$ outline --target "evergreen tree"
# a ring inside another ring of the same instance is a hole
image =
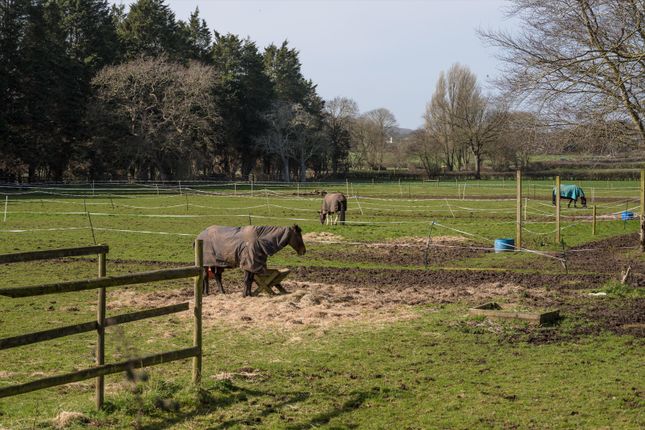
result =
[[[230,34],[223,36],[216,34],[216,38],[212,51],[212,61],[218,75],[219,85],[217,96],[217,101],[223,120],[222,141],[222,158],[224,170],[231,175],[237,170],[237,160],[243,177],[250,173],[259,155],[255,142],[267,127],[263,115],[270,108],[273,95],[272,83],[264,72],[263,59],[254,42],[247,39],[242,40],[238,36]]]
[[[165,3],[164,0],[139,0],[130,6],[129,11],[118,27],[117,32],[123,46],[125,59],[132,59],[141,56],[157,56],[164,54],[173,59],[183,58],[183,50],[184,46],[175,15]]]
[[[56,2],[30,1],[15,1],[9,5],[10,12],[1,17],[13,31],[9,36],[15,42],[6,42],[4,34],[2,43],[8,48],[2,62],[4,71],[4,98],[7,102],[3,121],[7,140],[3,150],[8,152],[16,173],[20,174],[21,166],[25,166],[30,180],[39,172],[44,177],[60,180],[67,165],[71,148],[79,130],[78,122],[82,106],[79,82],[80,70],[67,56],[65,34],[61,27],[61,12]]]
[[[278,135],[292,136],[291,141],[292,147],[291,151],[296,162],[292,164],[297,167],[299,179],[304,182],[306,174],[307,163],[318,155],[323,148],[323,141],[321,133],[324,102],[317,94],[315,84],[303,76],[297,50],[288,48],[288,42],[284,41],[280,47],[273,44],[266,48],[264,55],[265,70],[274,85],[277,101],[275,105],[284,110],[282,105],[286,103],[290,108],[286,110],[293,112],[292,119],[297,124],[289,124],[289,128],[297,131],[290,133],[278,133]],[[264,144],[265,149],[276,148],[274,144],[268,145]],[[270,117],[276,117],[275,113]],[[284,171],[284,160],[282,162]]]
[[[0,0],[0,176],[5,176],[12,179],[17,179],[17,174],[19,170],[20,159],[17,155],[21,140],[16,128],[22,105],[20,83],[22,74],[21,70],[23,62],[22,51],[22,42],[27,24],[30,2],[29,0]]]
[[[206,63],[210,63],[211,57],[211,46],[212,40],[210,32],[205,20],[199,18],[199,10],[198,8],[192,13],[188,22],[179,21],[179,26],[183,39],[183,43],[185,46],[184,57],[196,60]]]
[[[69,57],[83,65],[88,75],[94,75],[98,70],[106,65],[114,63],[118,55],[119,45],[110,9],[106,0],[56,0],[62,13],[61,27],[65,33]]]

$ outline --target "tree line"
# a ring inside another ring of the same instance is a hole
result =
[[[342,97],[324,101],[317,92],[316,84],[303,75],[298,51],[286,41],[260,48],[251,39],[210,30],[196,8],[187,21],[178,20],[163,0],[138,0],[126,11],[123,6],[109,6],[106,0],[0,0],[0,178],[7,180],[126,179],[145,180],[228,177],[292,180],[343,174],[352,169],[383,170],[388,165],[417,164],[430,176],[449,171],[469,170],[479,177],[484,164],[495,170],[526,167],[531,154],[560,150],[604,152],[608,148],[640,148],[643,144],[643,5],[632,0],[512,0],[511,14],[520,18],[528,30],[515,36],[500,32],[481,32],[483,40],[502,49],[506,72],[498,83],[498,96],[486,95],[469,67],[457,63],[440,75],[423,116],[424,126],[403,137],[393,114],[384,108],[361,113],[355,101]]]
[[[0,176],[13,180],[111,179],[175,179],[179,178],[248,175],[256,170],[267,175],[280,175],[281,179],[304,178],[308,168],[319,174],[345,171],[349,147],[347,122],[318,96],[315,84],[303,76],[298,51],[285,42],[260,49],[251,39],[211,31],[196,9],[187,21],[178,20],[163,0],[137,0],[126,12],[122,6],[109,6],[106,0],[0,0]]]

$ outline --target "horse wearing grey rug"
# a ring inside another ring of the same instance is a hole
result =
[[[305,255],[306,249],[302,237],[302,231],[299,226],[295,225],[289,227],[267,226],[250,226],[238,227],[210,226],[198,235],[197,239],[203,241],[204,261],[204,266],[209,268],[213,274],[220,292],[225,293],[222,283],[222,273],[224,269],[240,267],[245,273],[245,288],[242,296],[250,296],[254,275],[265,273],[267,269],[267,259],[288,245],[292,247],[299,255]],[[204,286],[204,293],[209,294],[208,277],[205,277]]]
[[[321,224],[325,224],[326,220],[328,224],[336,225],[340,219],[341,224],[345,224],[345,214],[347,210],[347,200],[344,194],[339,192],[331,193],[324,195],[321,209],[319,212]]]

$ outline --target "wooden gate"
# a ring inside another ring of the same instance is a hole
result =
[[[41,285],[4,288],[0,289],[0,295],[16,298],[98,289],[97,316],[96,320],[7,338],[0,339],[0,350],[32,344],[84,332],[97,331],[96,366],[86,369],[11,386],[0,387],[0,398],[7,397],[73,382],[96,378],[96,407],[101,408],[104,401],[104,376],[122,371],[165,363],[186,358],[193,357],[192,381],[197,385],[201,380],[202,354],[202,291],[203,269],[203,244],[201,240],[195,242],[195,266],[190,266],[108,277],[106,273],[106,260],[109,249],[107,245],[92,246],[0,255],[0,264],[35,261],[75,256],[98,255],[98,278],[78,281],[72,281]],[[106,288],[159,281],[185,278],[194,277],[194,322],[193,345],[187,348],[165,352],[116,363],[105,364],[105,328],[125,323],[188,310],[189,306],[188,302],[119,315],[106,318]]]

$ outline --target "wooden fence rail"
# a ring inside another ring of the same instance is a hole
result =
[[[98,278],[41,285],[5,288],[0,289],[0,295],[16,298],[98,289],[97,320],[0,339],[0,350],[23,346],[62,337],[96,330],[98,337],[96,352],[96,366],[75,372],[49,377],[26,383],[0,388],[0,398],[11,396],[60,385],[92,378],[96,378],[96,408],[101,408],[104,401],[104,376],[122,371],[165,363],[172,361],[193,357],[193,382],[197,385],[201,380],[202,352],[202,298],[203,262],[202,241],[195,241],[195,266],[191,266],[107,277],[106,272],[106,257],[110,247],[103,245],[0,255],[0,264],[35,261],[48,259],[99,254]],[[193,347],[151,355],[118,363],[105,364],[105,328],[112,326],[188,310],[190,306],[187,302],[113,316],[106,318],[106,288],[194,277],[194,326]]]
[[[16,395],[51,387],[84,380],[137,368],[166,363],[173,361],[197,356],[202,352],[196,347],[189,348],[157,354],[113,364],[107,364],[61,375],[58,375],[22,384],[0,388],[0,398]]]
[[[81,333],[89,332],[97,329],[99,324],[95,321],[81,323],[27,334],[8,338],[0,339],[0,350],[23,346],[44,341]],[[187,302],[178,304],[120,315],[105,319],[105,327],[115,326],[116,325],[169,314],[184,311],[189,309],[189,304]]]
[[[8,254],[4,254],[0,255],[0,264],[35,261],[76,256],[96,255],[101,254],[107,254],[110,248],[106,245],[97,245],[94,246],[48,250],[28,252]]]
[[[185,267],[144,272],[77,281],[72,281],[42,285],[22,287],[16,287],[0,289],[0,295],[6,296],[14,298],[63,293],[87,290],[152,282],[185,278],[198,276],[202,269],[194,266]]]

